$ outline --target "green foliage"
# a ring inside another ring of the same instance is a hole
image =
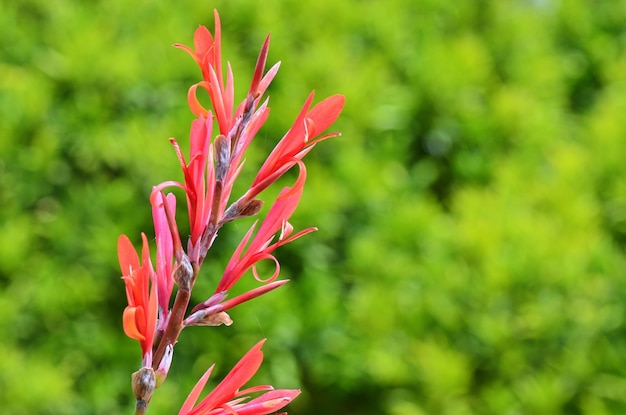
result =
[[[197,24],[212,26],[212,7],[220,9],[224,35],[223,56],[232,62],[241,98],[264,36],[272,31],[270,62],[283,61],[270,93],[272,113],[249,158],[244,181],[254,174],[255,166],[289,126],[311,88],[319,99],[336,92],[347,95],[346,110],[334,128],[344,135],[321,144],[308,157],[308,189],[292,222],[297,229],[317,225],[321,230],[278,251],[289,285],[232,311],[233,327],[185,330],[181,338],[169,378],[151,403],[151,413],[175,413],[196,380],[215,361],[217,381],[259,339],[267,336],[266,362],[256,380],[304,391],[291,406],[291,413],[430,414],[623,414],[626,410],[626,266],[623,253],[626,242],[626,71],[626,4],[623,0],[571,1],[444,2],[431,0],[344,1],[232,0],[210,4],[111,0],[103,2],[21,0],[0,3],[0,114],[0,336],[0,406],[5,414],[91,414],[132,412],[130,374],[139,364],[139,346],[123,335],[120,316],[126,302],[116,260],[115,243],[120,232],[139,242],[139,232],[153,233],[147,197],[153,184],[181,177],[167,138],[173,136],[184,142],[192,116],[186,108],[186,89],[200,76],[189,57],[169,45],[176,42],[190,44]],[[194,301],[204,301],[249,222],[225,227],[197,285]],[[239,290],[255,284],[248,275]],[[268,203],[278,188],[264,195]]]

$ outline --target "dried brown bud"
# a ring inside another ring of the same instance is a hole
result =
[[[258,213],[262,207],[264,202],[258,199],[253,199],[244,206],[243,206],[239,212],[239,217],[245,217],[252,216]]]
[[[179,288],[185,290],[189,291],[191,287],[191,281],[193,277],[193,268],[187,256],[184,255],[181,262],[178,263],[177,267],[173,270],[172,276]]]
[[[219,313],[211,315],[202,320],[198,325],[213,326],[219,326],[223,324],[227,326],[231,326],[233,322],[229,315],[225,312],[219,312]]]
[[[216,180],[219,181],[223,180],[227,173],[230,165],[230,161],[231,151],[230,141],[225,136],[220,134],[215,139],[214,144],[216,159]]]
[[[185,321],[185,325],[190,326],[217,326],[224,325],[229,326],[233,324],[233,322],[229,315],[225,312],[220,312],[206,315],[208,310],[200,310],[189,317]]]
[[[259,212],[263,205],[263,201],[257,199],[253,199],[248,202],[241,207],[238,202],[233,203],[226,211],[222,220],[222,223],[226,223],[240,218],[252,216]]]
[[[144,367],[132,374],[132,386],[133,392],[138,402],[141,401],[146,404],[149,402],[156,386],[156,378],[154,370],[149,367]]]

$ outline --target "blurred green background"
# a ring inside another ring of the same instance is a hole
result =
[[[317,100],[337,92],[347,96],[346,110],[334,127],[344,135],[321,144],[307,157],[309,178],[303,201],[292,222],[297,229],[317,225],[321,230],[277,251],[288,286],[232,310],[233,327],[188,329],[182,334],[167,383],[155,393],[149,414],[174,414],[206,367],[216,361],[215,381],[221,378],[251,345],[267,336],[266,361],[255,381],[304,390],[289,410],[295,414],[477,415],[482,414],[626,414],[626,162],[626,0],[542,0],[478,1],[398,0],[341,1],[245,0],[158,2],[152,1],[0,0],[0,412],[7,414],[132,414],[130,373],[139,367],[139,346],[122,333],[121,318],[125,297],[116,258],[116,237],[125,232],[137,244],[141,230],[153,237],[148,197],[152,184],[182,177],[168,137],[186,144],[191,116],[186,103],[187,87],[199,80],[199,70],[186,54],[170,46],[176,42],[191,44],[193,31],[200,23],[212,28],[212,8],[220,9],[224,33],[223,56],[233,64],[239,100],[243,98],[262,39],[272,31],[269,62],[283,61],[270,91],[272,112],[249,157],[242,187],[251,180],[261,159],[290,125],[311,88],[317,90]],[[237,222],[224,229],[205,267],[193,301],[207,298],[231,253],[251,222]],[[238,289],[255,286],[249,274]],[[277,187],[262,197],[269,202]]]

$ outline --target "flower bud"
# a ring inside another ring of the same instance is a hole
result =
[[[236,202],[231,205],[226,211],[222,220],[222,223],[226,223],[240,218],[252,216],[258,213],[261,209],[263,205],[263,201],[257,199],[253,199],[241,206]]]
[[[258,199],[253,199],[245,205],[243,206],[239,212],[239,217],[245,217],[252,216],[258,213],[262,207],[263,203],[264,202]]]
[[[164,355],[156,371],[156,386],[157,388],[163,383],[166,378],[170,368],[173,356],[173,345],[168,344],[165,351]]]
[[[227,173],[230,166],[230,162],[231,150],[230,141],[224,135],[220,134],[216,138],[214,142],[214,146],[216,155],[216,181],[221,181],[225,178]]]
[[[193,277],[193,268],[187,256],[185,254],[182,259],[178,264],[174,271],[172,276],[179,288],[184,290],[189,291],[191,287],[191,281]]]
[[[219,313],[208,316],[195,325],[214,326],[219,326],[223,324],[227,326],[231,326],[233,322],[229,315],[225,312],[219,312]]]
[[[139,404],[147,405],[150,400],[156,386],[156,378],[154,370],[149,367],[144,367],[132,374],[132,386],[133,392]]]
[[[195,312],[184,321],[185,326],[217,326],[224,325],[229,326],[233,324],[233,322],[229,315],[225,312],[215,312],[209,308]]]

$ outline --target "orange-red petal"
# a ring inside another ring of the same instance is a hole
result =
[[[133,307],[129,306],[124,309],[123,315],[123,326],[125,334],[130,338],[140,341],[145,340],[145,336],[142,334],[137,326],[137,315],[138,307]]]

